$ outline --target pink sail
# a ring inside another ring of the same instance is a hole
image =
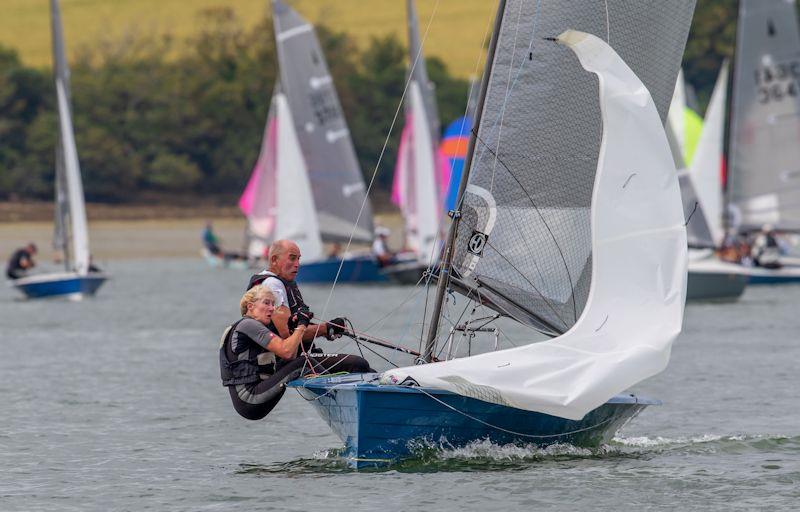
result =
[[[410,153],[412,147],[413,135],[413,129],[412,116],[408,113],[405,118],[405,125],[401,135],[400,144],[398,150],[398,155],[394,174],[391,198],[392,202],[403,210],[408,199],[409,190],[408,189],[410,174],[408,166],[413,164]]]
[[[261,152],[245,189],[238,203],[240,210],[247,216],[252,233],[258,237],[265,238],[270,236],[275,224],[276,194],[275,196],[276,180],[277,142],[277,118],[270,112],[262,143]]]

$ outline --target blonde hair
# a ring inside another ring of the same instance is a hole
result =
[[[262,285],[257,285],[246,291],[240,301],[240,307],[241,315],[244,316],[247,314],[248,306],[261,298],[270,298],[274,300],[274,296],[270,289]]]

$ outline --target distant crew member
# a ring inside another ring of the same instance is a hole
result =
[[[219,244],[219,239],[213,231],[213,229],[211,221],[207,221],[204,229],[202,234],[202,238],[204,246],[212,255],[223,256],[222,251]]]
[[[780,246],[776,237],[775,231],[771,225],[764,225],[753,242],[751,252],[754,263],[759,266],[765,268],[774,269],[781,268],[780,257]]]
[[[37,247],[33,242],[29,242],[25,247],[17,249],[10,258],[7,265],[6,274],[9,279],[16,279],[24,277],[36,264],[34,259],[33,259],[37,252]]]
[[[385,266],[391,263],[394,259],[394,254],[388,249],[388,236],[391,234],[389,229],[378,225],[375,230],[375,239],[373,242],[372,249],[373,255],[377,258],[379,266]]]
[[[274,332],[283,338],[290,337],[296,325],[295,318],[300,311],[309,311],[309,307],[304,301],[298,285],[295,280],[300,267],[301,252],[297,244],[289,240],[277,240],[270,247],[267,269],[251,277],[248,288],[263,283],[275,296],[275,311],[271,322]],[[303,336],[304,350],[318,354],[319,350],[313,347],[314,338],[324,336],[329,340],[340,338],[346,331],[349,321],[342,316],[319,324],[310,323]],[[327,360],[336,361],[333,371],[357,373],[372,371],[365,359],[352,355],[326,354]]]

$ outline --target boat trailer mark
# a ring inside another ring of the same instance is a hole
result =
[[[636,176],[637,173],[632,173],[626,180],[622,187],[622,189],[625,189],[633,177]]]
[[[595,332],[599,332],[604,326],[607,322],[609,318],[609,314],[608,316],[607,314],[604,320],[600,326],[596,329],[595,328]]]

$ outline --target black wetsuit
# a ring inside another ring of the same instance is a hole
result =
[[[362,373],[372,371],[367,361],[359,356],[334,354],[315,354],[311,356],[300,356],[290,360],[283,359],[270,356],[266,348],[272,338],[277,336],[275,332],[255,319],[245,317],[232,326],[231,332],[226,337],[221,348],[220,364],[225,365],[237,361],[251,361],[252,375],[239,379],[240,383],[234,381],[223,369],[223,384],[227,386],[235,409],[242,417],[252,420],[262,419],[275,407],[285,392],[285,383],[308,373],[320,373],[339,372]],[[256,366],[252,366],[257,364],[258,374],[254,375]],[[263,361],[257,362],[260,354]]]
[[[31,252],[26,248],[20,248],[13,253],[9,260],[7,265],[6,274],[9,279],[17,279],[25,276],[31,265],[27,268],[22,266],[22,262],[26,260],[31,264],[33,261]]]

